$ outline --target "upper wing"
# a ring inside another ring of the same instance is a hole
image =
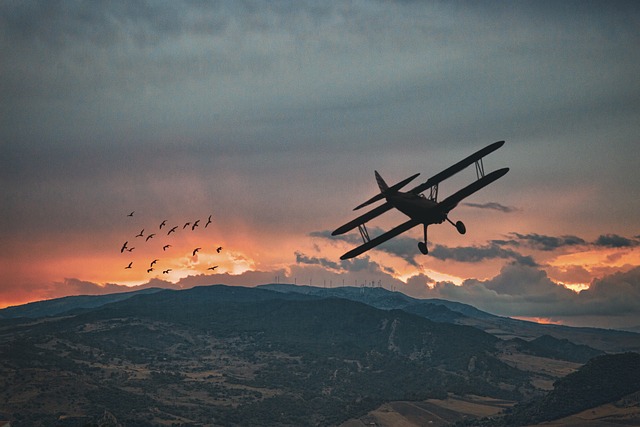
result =
[[[362,245],[355,248],[341,256],[340,259],[343,260],[355,257],[394,237],[420,224],[421,223],[417,221],[412,219],[371,240],[367,242]]]
[[[468,166],[501,147],[506,141],[499,141],[485,147],[439,173],[433,176],[423,183],[409,191],[415,194],[420,193],[446,179],[461,171]]]
[[[502,168],[488,174],[460,190],[439,203],[438,206],[444,213],[447,213],[457,206],[460,201],[486,186],[503,176],[509,171],[509,168]]]

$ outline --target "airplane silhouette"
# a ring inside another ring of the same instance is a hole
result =
[[[406,192],[398,191],[404,186],[417,177],[418,173],[389,187],[379,173],[375,170],[375,176],[380,192],[376,195],[358,206],[354,210],[362,208],[380,200],[386,200],[383,204],[349,222],[332,232],[333,236],[343,234],[357,227],[363,240],[363,244],[347,252],[339,258],[343,260],[355,257],[419,225],[423,226],[424,240],[418,243],[418,247],[421,253],[427,255],[427,226],[433,224],[439,224],[446,221],[455,227],[460,234],[466,234],[466,228],[462,221],[452,222],[447,215],[459,204],[457,203],[503,176],[508,172],[510,168],[504,168],[485,174],[482,158],[503,146],[504,141],[499,141],[479,150],[471,155],[430,178],[425,182]],[[442,201],[437,201],[439,183],[475,163],[477,180]],[[365,224],[369,221],[393,208],[397,209],[408,217],[407,221],[384,233],[371,240]],[[420,193],[429,189],[430,193],[428,197]]]

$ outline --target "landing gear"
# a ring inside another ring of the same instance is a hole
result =
[[[418,242],[418,247],[421,253],[425,255],[429,254],[428,253],[428,249],[427,246],[425,242]]]
[[[428,253],[427,242],[427,225],[423,225],[424,241],[418,243],[418,247],[421,253],[425,255],[429,254]]]
[[[447,216],[446,219],[449,223],[455,227],[460,234],[465,234],[466,232],[466,227],[462,221],[458,221],[454,224]]]

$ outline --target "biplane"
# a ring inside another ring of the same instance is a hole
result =
[[[418,243],[418,247],[421,253],[428,254],[427,241],[427,227],[432,224],[439,224],[446,221],[455,227],[460,234],[466,234],[466,227],[462,221],[453,222],[448,216],[450,211],[454,209],[460,201],[500,178],[508,172],[510,168],[504,168],[485,174],[483,162],[483,158],[503,145],[505,141],[498,141],[478,151],[430,178],[423,183],[406,192],[399,191],[420,174],[415,174],[389,187],[379,173],[375,171],[376,180],[381,192],[353,209],[358,210],[381,200],[386,199],[384,203],[340,227],[331,233],[334,237],[358,228],[364,243],[341,256],[342,260],[355,257],[421,224],[423,225],[424,240]],[[440,183],[466,168],[475,163],[477,180],[438,203],[438,187]],[[366,223],[392,209],[393,207],[408,216],[409,220],[374,238],[370,238],[367,228]],[[429,189],[429,195],[422,194]]]

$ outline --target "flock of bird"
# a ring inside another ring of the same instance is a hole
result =
[[[134,237],[137,238],[143,238],[145,243],[154,238],[165,226],[168,230],[166,237],[177,231],[179,227],[178,225],[169,228],[167,225],[167,220],[163,220],[159,225],[158,232],[150,232],[145,237],[145,227]],[[186,222],[182,227],[183,230],[190,227],[192,232],[193,231],[200,226],[200,220]],[[125,241],[120,250],[120,253],[131,252],[135,249],[135,246],[129,246],[129,240]],[[154,271],[154,267],[158,263],[159,259],[153,259],[146,270],[148,274]],[[206,228],[212,223],[212,215],[209,215],[207,221],[203,227]],[[195,256],[203,247],[196,247],[192,252],[192,256]],[[163,253],[173,246],[170,244],[165,244],[162,248]],[[124,269],[132,269],[134,261],[130,261]],[[162,274],[168,274],[173,270],[170,268],[162,270]],[[223,250],[222,246],[219,246],[215,249],[218,254]],[[208,270],[214,270],[219,267],[217,265],[208,267]],[[133,218],[135,211],[131,211],[127,216]]]

